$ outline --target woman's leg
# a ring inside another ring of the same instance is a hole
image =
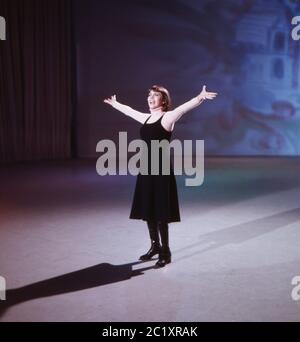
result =
[[[148,252],[140,257],[139,259],[142,260],[150,260],[154,255],[159,254],[160,250],[160,247],[158,229],[157,222],[153,221],[147,221],[147,224],[150,238],[151,242],[151,246]]]
[[[158,228],[160,236],[161,242],[161,247],[159,255],[159,259],[155,266],[158,267],[164,267],[166,264],[171,263],[171,254],[169,246],[169,230],[168,223],[166,222],[158,222]]]

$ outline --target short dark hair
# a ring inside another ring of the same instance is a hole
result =
[[[163,108],[164,111],[168,111],[171,110],[171,100],[169,92],[165,87],[158,85],[154,85],[149,89],[149,93],[152,89],[152,91],[159,92],[162,94]]]

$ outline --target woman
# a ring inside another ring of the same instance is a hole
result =
[[[141,219],[146,220],[152,245],[146,254],[140,256],[140,260],[149,260],[158,253],[159,259],[155,265],[156,268],[162,267],[171,262],[171,255],[169,244],[168,224],[171,222],[176,222],[180,221],[180,217],[178,201],[176,181],[173,170],[171,163],[169,176],[162,173],[160,168],[158,175],[151,175],[149,171],[146,175],[139,173],[137,177],[133,201],[130,216],[131,219]],[[199,105],[206,99],[213,99],[218,93],[206,92],[206,86],[203,86],[201,93],[194,98],[171,111],[171,100],[168,90],[161,86],[154,85],[149,89],[148,102],[150,113],[142,113],[118,102],[115,95],[103,101],[126,115],[143,124],[140,130],[140,136],[146,142],[149,152],[151,145],[151,140],[170,140],[175,123],[180,119],[183,114]],[[151,162],[150,153],[148,153],[148,170],[151,170]],[[162,166],[162,153],[159,156],[159,165]]]

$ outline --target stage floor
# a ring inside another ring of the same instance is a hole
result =
[[[0,301],[0,321],[179,321],[300,321],[300,301],[292,300],[292,279],[300,273],[300,158],[205,158],[205,183],[199,187],[184,187],[185,176],[177,176],[177,180],[182,222],[170,224],[170,244],[173,256],[173,262],[163,269],[152,269],[156,261],[138,262],[138,257],[150,248],[145,221],[128,219],[134,188],[135,176],[98,176],[95,169],[96,161],[71,161],[24,163],[2,166],[0,172],[1,187],[0,198],[0,275],[6,279],[7,290],[7,301]]]

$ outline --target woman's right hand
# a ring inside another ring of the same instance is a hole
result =
[[[116,95],[114,95],[109,98],[104,99],[104,102],[108,104],[112,105],[117,102],[116,97]]]

